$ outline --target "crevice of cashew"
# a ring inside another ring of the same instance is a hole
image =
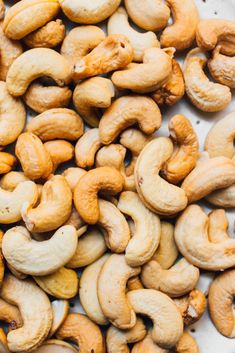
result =
[[[94,129],[90,129],[84,133],[84,135],[80,138],[76,144],[75,149],[76,164],[81,168],[90,168],[94,166],[95,160],[95,155],[102,145],[99,134],[99,129],[97,128],[92,128]]]
[[[53,140],[45,143],[44,142],[44,146],[49,153],[53,164],[53,172],[57,171],[56,170],[62,163],[67,162],[73,158],[75,153],[73,145],[67,141],[63,140]]]
[[[68,314],[69,310],[69,302],[66,300],[55,300],[51,302],[51,303],[53,315],[53,320],[49,335],[49,337],[53,336],[55,333],[63,323],[65,320]]]
[[[86,171],[83,169],[81,168],[71,167],[67,169],[62,173],[62,174],[65,178],[70,187],[71,191],[73,192],[79,180],[82,176],[86,174]]]
[[[235,88],[235,59],[234,55],[233,57],[226,56],[220,53],[221,47],[222,46],[217,46],[214,51],[213,53],[213,57],[208,62],[208,66],[211,74],[214,79],[220,83],[227,86],[231,88]]]
[[[0,174],[5,174],[11,171],[14,167],[16,163],[16,159],[12,154],[5,152],[0,152]]]

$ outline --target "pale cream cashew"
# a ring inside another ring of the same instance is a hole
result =
[[[210,219],[198,205],[190,205],[177,220],[175,231],[175,240],[181,254],[192,264],[202,269],[217,271],[226,269],[235,265],[235,240],[228,237],[226,226],[224,223],[224,219],[218,222],[217,226],[216,239],[213,238],[213,232],[209,232],[210,228]]]
[[[216,112],[222,110],[230,103],[232,98],[230,89],[227,86],[212,82],[208,78],[205,74],[203,70],[208,60],[206,54],[200,48],[195,48],[190,51],[187,55],[184,63],[184,67],[183,71],[184,75],[186,92],[191,102],[199,109],[206,112]]]
[[[161,113],[156,103],[150,98],[146,96],[139,96],[136,95],[132,96],[124,96],[116,100],[106,111],[100,120],[99,129],[100,138],[102,143],[107,145],[114,141],[123,130],[128,127],[137,123],[138,123],[140,128],[144,133],[149,135],[159,129],[161,125]],[[148,114],[145,113],[148,111]],[[115,119],[112,118],[115,116]]]
[[[0,187],[5,190],[9,191],[13,191],[17,186],[20,183],[25,181],[29,181],[30,179],[25,176],[23,172],[13,171],[12,171],[2,176],[2,178],[0,180]]]
[[[7,263],[7,266],[11,273],[13,275],[20,280],[23,280],[27,278],[29,276],[25,274],[23,274],[21,273],[11,266],[11,265]]]
[[[72,347],[74,346],[64,341],[55,339],[51,339],[46,341],[43,344],[35,350],[34,353],[76,353],[78,352],[76,348]]]
[[[63,323],[67,316],[69,311],[69,302],[66,300],[55,300],[51,302],[51,303],[53,315],[53,320],[49,335],[49,337],[53,336],[58,329]]]
[[[66,180],[63,176],[59,175],[55,175],[46,182],[43,187],[39,205],[34,209],[29,203],[25,203],[22,208],[22,217],[27,227],[30,231],[37,232],[45,232],[57,229],[59,227],[68,219],[71,213],[72,209],[72,193],[68,184]]]
[[[134,311],[126,296],[126,285],[129,278],[138,275],[140,272],[140,267],[133,268],[129,266],[126,262],[124,255],[112,254],[106,261],[103,266],[100,273],[98,280],[98,297],[101,308],[104,314],[109,320],[113,325],[121,329],[128,329],[133,327],[136,323],[136,316]]]
[[[13,266],[16,270],[21,272],[21,273],[39,276],[50,274],[56,271],[68,262],[75,253],[77,245],[77,236],[75,228],[71,226],[64,226],[58,229],[50,239],[40,242],[33,240],[25,227],[18,226],[10,229],[4,235],[2,247],[3,254],[9,264]]]
[[[43,76],[47,76],[53,79],[58,85],[58,86],[62,87],[69,83],[71,79],[71,68],[68,61],[64,57],[54,50],[46,48],[35,48],[27,51],[22,54],[14,61],[9,70],[7,74],[6,81],[8,90],[11,95],[16,96],[22,96],[26,91],[31,82],[38,78]],[[24,1],[32,1],[30,0],[21,0]]]
[[[44,146],[49,153],[53,164],[53,172],[57,171],[56,170],[62,163],[70,161],[74,156],[75,151],[74,150],[74,146],[70,143],[68,141],[62,140],[53,140],[45,143],[44,142]]]
[[[94,128],[86,131],[83,136],[79,139],[75,147],[75,153],[76,163],[79,167],[84,168],[92,168],[95,162],[95,155],[102,145],[101,140],[100,142],[99,130],[98,128]]]
[[[130,278],[127,283],[127,291],[130,291],[138,289],[142,289],[144,288],[142,283],[139,277],[140,276],[135,276],[131,278]]]
[[[149,261],[155,252],[159,244],[161,231],[161,226],[159,217],[143,205],[140,199],[136,193],[128,191],[130,192],[123,192],[120,196],[118,206],[122,213],[126,214],[134,220],[135,231],[125,250],[125,257],[128,265],[135,267],[136,266],[140,266]]]
[[[137,31],[130,26],[128,19],[128,15],[124,7],[119,7],[113,15],[109,18],[107,30],[109,35],[116,34],[120,34],[124,35],[129,39],[130,43],[133,47],[134,53],[133,61],[138,62],[142,62],[145,50],[149,48],[155,47],[159,48],[160,44],[154,32],[148,32],[142,33]]]
[[[154,342],[164,348],[170,348],[174,346],[179,340],[183,332],[183,321],[181,317],[180,313],[177,308],[172,299],[163,293],[155,290],[149,289],[140,289],[127,293],[127,297],[135,313],[142,314],[149,316],[153,322],[152,339],[153,337]]]
[[[14,305],[9,304],[8,302],[2,299],[0,299],[0,321],[2,321],[8,324],[9,325],[9,329],[12,330],[22,327],[23,323],[20,312],[16,306]]]
[[[135,169],[135,175],[136,187],[139,195],[146,207],[159,214],[164,215],[172,215],[184,209],[187,204],[187,197],[184,190],[167,182],[167,181],[160,177],[159,173],[165,163],[171,156],[173,152],[173,144],[169,138],[165,137],[159,137],[148,143],[138,157]],[[149,172],[146,174],[146,169]]]
[[[234,55],[233,57],[226,56],[220,53],[221,47],[222,46],[217,46],[214,51],[213,54],[213,58],[208,61],[208,65],[210,72],[210,73],[215,80],[222,84],[227,86],[231,88],[235,88],[235,59]]]
[[[226,188],[213,191],[212,193],[207,196],[206,200],[213,204],[213,205],[225,208],[230,207],[235,207],[235,184],[232,185]]]
[[[100,77],[94,77],[86,80],[78,84],[75,89],[73,95],[73,101],[76,111],[81,115],[85,122],[93,127],[98,127],[100,119],[101,112],[99,111],[103,108],[107,108],[112,104],[112,99],[115,95],[114,87],[112,81],[106,78]]]
[[[46,294],[34,283],[30,280],[19,280],[11,275],[7,275],[1,288],[0,292],[0,296],[11,304],[17,305],[23,320],[23,326],[8,333],[7,340],[10,351],[17,352],[27,352],[32,350],[41,345],[48,335],[52,324],[52,311],[50,302]]]
[[[131,353],[169,353],[169,352],[168,348],[167,350],[162,348],[155,343],[152,338],[152,331],[153,330],[149,329],[148,333],[143,340],[139,342],[134,345],[132,350]]]
[[[73,192],[79,180],[82,176],[86,174],[86,171],[83,169],[81,168],[71,167],[67,169],[61,174],[65,177],[65,178],[70,187],[71,191]],[[1,185],[1,180],[0,183]]]
[[[5,152],[0,152],[0,174],[5,174],[9,172],[15,167],[16,163],[16,159],[12,154]]]

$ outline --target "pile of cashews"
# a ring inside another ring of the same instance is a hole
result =
[[[179,114],[172,117],[169,123],[169,136],[156,137],[155,132],[161,127],[162,119],[160,107],[176,105],[185,94],[197,109],[207,112],[217,112],[228,106],[232,98],[231,89],[235,88],[235,22],[216,19],[200,20],[194,0],[124,0],[122,7],[121,0],[20,0],[6,10],[2,0],[0,9],[0,170],[0,320],[9,327],[0,328],[0,353],[71,353],[199,353],[197,342],[186,329],[201,318],[207,306],[206,294],[197,288],[201,270],[220,272],[209,287],[208,302],[211,319],[219,332],[226,337],[235,338],[235,317],[233,309],[235,290],[235,240],[228,235],[228,220],[224,209],[235,206],[235,111],[215,123],[206,137],[204,151],[200,156],[198,137],[189,119]],[[84,313],[69,312],[69,301],[78,295]],[[182,70],[175,57],[175,53],[188,49]],[[207,215],[196,201],[208,201],[215,208]],[[76,25],[66,33],[65,17]],[[107,24],[107,35],[97,24],[103,21]],[[28,109],[38,114],[26,122]],[[212,78],[208,78],[203,70],[207,64]],[[150,319],[151,324],[146,324],[143,315]],[[167,24],[172,14],[174,24]],[[161,30],[160,41],[155,34]]]

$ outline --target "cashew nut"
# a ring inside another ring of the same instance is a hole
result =
[[[161,113],[156,103],[150,98],[146,96],[136,96],[124,96],[116,100],[106,111],[100,121],[99,128],[100,139],[103,144],[109,144],[116,139],[122,130],[132,125],[138,123],[141,130],[145,133],[149,135],[155,132],[161,125]],[[113,118],[115,115],[115,119]]]
[[[85,170],[80,168],[75,168],[71,167],[67,169],[61,174],[65,177],[65,178],[70,187],[71,191],[73,192],[79,180],[82,176],[86,174],[86,172]],[[0,184],[1,186],[1,182],[0,180]]]
[[[115,94],[114,88],[111,80],[101,77],[94,77],[82,82],[77,85],[74,91],[73,96],[73,101],[76,111],[82,116],[86,123],[94,127],[98,127],[100,118],[98,109],[107,108],[111,105],[111,101]]]
[[[130,278],[127,283],[127,290],[130,291],[138,289],[142,289],[144,288],[142,283],[139,277],[140,276],[135,276],[131,278]]]
[[[64,341],[59,340],[55,339],[52,339],[45,341],[42,346],[41,346],[34,351],[34,353],[75,353],[79,352],[72,345]]]
[[[230,103],[232,98],[230,89],[226,86],[210,81],[205,74],[203,70],[208,60],[206,54],[199,48],[193,49],[187,54],[184,65],[184,75],[186,92],[189,98],[194,105],[199,109],[206,112],[216,112],[222,110]]]
[[[55,140],[53,141],[49,141],[45,143],[44,142],[44,146],[49,153],[53,164],[53,173],[59,166],[59,165],[70,160],[74,157],[74,146],[70,143],[68,141],[62,140]]]
[[[230,207],[235,207],[235,184],[223,189],[216,190],[207,196],[207,201],[216,206],[223,207],[223,208]]]
[[[140,353],[144,352],[145,353],[169,353],[169,350],[166,350],[162,348],[155,343],[154,342],[152,338],[152,333],[151,328],[148,332],[148,333],[143,340],[135,344],[131,352],[132,353]]]
[[[199,348],[196,341],[188,332],[184,331],[184,332],[180,339],[176,345],[176,352],[179,353],[199,353]]]
[[[99,135],[99,129],[95,128],[94,128],[85,132],[83,136],[79,139],[75,147],[76,164],[80,167],[83,168],[90,168],[94,165],[95,161],[95,157],[96,153],[102,145]]]
[[[0,320],[5,322],[9,325],[9,329],[12,330],[22,327],[23,323],[20,312],[16,306],[10,304],[2,299],[0,299]]]
[[[13,191],[17,186],[20,182],[29,181],[30,179],[25,176],[23,172],[12,171],[2,176],[2,178],[0,180],[0,187],[4,189],[4,190]]]
[[[66,300],[55,300],[51,302],[51,303],[53,314],[53,320],[49,335],[49,337],[53,336],[58,329],[63,323],[67,316],[69,311],[69,302]]]
[[[4,152],[0,152],[0,174],[5,174],[11,171],[14,167],[16,163],[16,159],[12,154]]]
[[[65,36],[65,27],[62,21],[63,20],[58,19],[55,21],[51,21],[46,24],[42,27],[31,33],[25,37],[24,36],[24,41],[27,46],[31,48],[52,48],[58,46],[63,40]]]
[[[235,88],[235,57],[231,57],[220,54],[221,46],[217,46],[214,51],[212,59],[208,61],[208,66],[211,74],[214,79],[220,83],[227,86],[231,88]]]

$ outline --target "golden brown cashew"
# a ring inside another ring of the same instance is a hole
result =
[[[196,341],[188,332],[184,331],[184,332],[180,339],[176,345],[176,352],[179,353],[199,353],[199,348]]]
[[[170,136],[174,143],[174,151],[172,156],[166,162],[161,172],[164,177],[170,182],[174,184],[178,183],[186,177],[192,170],[196,165],[198,158],[199,142],[196,133],[193,128],[191,122],[183,115],[175,115],[170,121],[168,125]]]
[[[183,332],[183,322],[180,314],[172,299],[171,299],[165,294],[155,290],[149,289],[140,289],[127,293],[127,297],[135,313],[146,315],[150,317],[153,322],[153,326],[152,337],[155,343],[159,345],[164,348],[171,348],[177,343],[181,336]]]
[[[130,192],[123,192],[120,196],[118,206],[122,213],[126,214],[133,219],[134,223],[134,233],[126,248],[125,253],[125,257],[128,265],[135,267],[136,266],[140,266],[149,261],[155,252],[159,244],[160,239],[161,229],[160,221],[159,217],[143,205],[140,199],[136,193],[128,191]]]
[[[3,321],[9,325],[9,328],[10,330],[15,329],[21,327],[23,323],[20,312],[16,306],[10,304],[2,299],[0,299],[0,321]]]
[[[214,79],[220,83],[227,86],[231,88],[235,88],[235,57],[232,57],[226,56],[220,53],[221,49],[221,46],[217,46],[214,51],[213,53],[213,57],[208,62],[208,66],[211,74]]]
[[[172,59],[174,52],[174,48],[169,48],[165,50],[158,48],[150,48],[145,50],[143,58],[143,63],[137,64],[133,63],[127,66],[126,69],[114,72],[111,78],[115,86],[119,89],[129,89],[135,92],[140,93],[145,93],[152,92],[156,90],[166,83],[169,79],[172,73]]]
[[[52,311],[49,299],[48,299],[47,295],[30,280],[19,280],[11,275],[7,275],[4,280],[3,286],[1,287],[0,296],[11,304],[17,305],[23,320],[23,326],[8,333],[7,338],[9,349],[14,352],[28,352],[40,346],[49,333],[52,323]]]
[[[167,5],[161,0],[145,0],[145,2],[141,2],[137,0],[125,0],[125,6],[129,16],[134,23],[141,28],[146,30],[150,30],[155,32],[160,30],[166,27],[168,20],[170,16],[170,11]]]
[[[46,341],[45,341],[42,346],[38,347],[34,352],[35,353],[54,353],[52,352],[61,353],[76,353],[78,352],[76,348],[72,347],[74,346],[64,341],[59,340],[55,339],[51,339]]]
[[[227,337],[234,338],[235,336],[235,321],[233,305],[233,299],[235,295],[235,270],[230,270],[219,275],[215,278],[210,286],[209,291],[209,306],[210,314],[212,321],[217,329],[220,333]]]
[[[4,152],[0,152],[0,174],[4,174],[10,172],[14,167],[16,163],[16,159],[12,154]]]
[[[4,345],[5,352],[3,349],[3,353],[9,353],[10,351],[8,350],[7,341],[7,337],[5,332],[2,327],[1,329],[0,327],[0,344],[1,350]]]
[[[30,179],[25,176],[23,172],[13,171],[12,171],[2,176],[2,178],[0,180],[0,187],[5,190],[9,191],[13,191],[17,186],[20,183],[25,181],[29,181]]]
[[[153,341],[152,336],[152,331],[153,330],[149,329],[148,333],[143,340],[139,342],[134,345],[132,350],[131,353],[169,353],[169,350],[164,349],[159,346]]]
[[[133,49],[127,37],[120,35],[110,35],[105,39],[95,48],[88,54],[81,59],[77,61],[74,67],[74,71],[73,78],[77,80],[83,79],[89,77],[107,73],[116,70],[121,69],[128,65],[132,61],[133,57]]]
[[[112,254],[106,261],[103,266],[100,273],[98,280],[98,297],[101,308],[104,314],[109,320],[113,325],[121,329],[128,329],[133,327],[136,323],[136,315],[127,299],[126,292],[126,285],[129,278],[138,275],[140,272],[140,267],[132,268],[126,263],[125,256],[117,254]]]
[[[28,229],[33,232],[45,232],[57,229],[64,223],[66,222],[70,215],[72,210],[72,193],[68,184],[65,178],[61,175],[55,175],[48,180],[43,186],[41,195],[40,202],[37,207],[34,208],[30,205],[25,203],[22,208],[22,216]]]
[[[187,199],[185,191],[178,187],[167,182],[167,181],[160,177],[159,173],[165,163],[171,156],[173,152],[173,144],[169,138],[165,137],[159,137],[148,143],[138,157],[135,169],[135,178],[137,191],[141,199],[149,209],[159,214],[166,215],[172,215],[184,209],[187,204]],[[146,169],[149,172],[146,174]]]
[[[79,180],[82,176],[86,174],[86,172],[84,169],[72,167],[67,169],[61,174],[65,177],[65,178],[70,187],[71,191],[73,192]],[[0,183],[1,185],[1,180]]]
[[[82,116],[86,123],[94,127],[98,127],[100,119],[99,115],[99,109],[103,108],[107,108],[112,104],[112,99],[115,95],[114,87],[111,80],[101,77],[93,77],[82,82],[77,85],[74,91],[73,97],[73,101],[76,111]]]
[[[154,32],[148,32],[142,33],[137,31],[130,26],[128,19],[128,15],[124,7],[119,7],[115,13],[109,18],[107,30],[109,35],[116,34],[120,34],[124,35],[129,39],[130,43],[133,47],[134,53],[133,61],[138,62],[142,62],[145,50],[149,48],[155,47],[159,48],[160,44]]]
[[[161,125],[161,113],[156,103],[150,98],[146,96],[124,96],[116,100],[106,111],[101,119],[99,127],[100,139],[103,144],[109,144],[117,138],[120,133],[126,128],[137,123],[138,123],[141,130],[145,133],[149,135],[156,131]],[[115,116],[115,119],[112,118]]]
[[[68,106],[72,95],[72,91],[68,87],[48,86],[44,86],[39,83],[32,83],[27,90],[23,98],[27,106],[28,106],[32,109],[38,113],[42,113],[50,109],[55,108],[64,108]]]
[[[54,17],[56,16],[60,8],[58,0],[22,0],[10,8],[5,17],[3,24],[3,29],[7,37],[14,39],[21,39],[27,35],[40,27],[44,25]]]
[[[53,314],[53,320],[49,335],[49,337],[53,336],[58,329],[63,323],[67,316],[69,311],[69,302],[66,300],[53,300],[51,303]]]
[[[183,50],[189,48],[192,44],[195,38],[197,26],[199,22],[199,14],[196,6],[194,0],[167,0],[167,3],[170,8],[171,9],[174,21],[173,25],[166,28],[163,32],[160,39],[161,45],[164,47],[173,47],[177,50]]]
[[[55,21],[51,21],[46,24],[42,27],[33,32],[28,35],[23,39],[26,45],[31,48],[51,48],[55,47],[60,44],[63,40],[65,36],[66,32],[65,31],[65,26],[62,21],[63,20],[58,19]]]
[[[80,353],[92,352],[95,353],[105,353],[105,343],[99,326],[94,323],[86,316],[81,314],[75,313],[70,313],[67,317],[65,321],[58,331],[57,330],[56,337],[59,339],[67,339],[79,346]]]
[[[75,206],[78,212],[86,223],[91,224],[95,224],[99,219],[99,217],[98,192],[105,189],[108,193],[113,195],[122,191],[124,183],[124,180],[121,174],[116,169],[108,167],[101,167],[89,171],[80,179],[74,191],[74,200]]]
[[[34,48],[36,49],[31,49],[25,52],[16,59],[11,66],[7,74],[6,83],[10,94],[14,96],[19,96],[23,95],[26,91],[30,83],[36,79],[43,76],[47,76],[51,78],[55,81],[58,86],[62,87],[69,83],[71,79],[71,69],[69,64],[67,60],[61,55],[54,50],[46,48]]]
[[[127,283],[127,291],[130,291],[138,289],[142,289],[144,288],[140,279],[139,276],[135,276],[131,278],[130,278]]]
[[[68,141],[62,140],[52,140],[54,141],[49,141],[45,143],[44,142],[44,146],[49,153],[53,164],[53,173],[59,166],[59,165],[70,160],[74,157],[74,146],[70,143]]]
[[[206,20],[201,20],[197,28],[196,39],[199,47],[205,50],[213,50],[217,45],[221,45],[221,53],[227,55],[235,55],[235,23],[232,21],[217,19],[208,19]]]
[[[95,162],[95,157],[96,153],[102,145],[101,140],[100,142],[99,130],[98,128],[94,128],[86,131],[83,136],[79,139],[75,147],[75,151],[76,163],[79,167],[84,168],[92,168]]]
[[[235,240],[229,238],[227,232],[227,222],[225,214],[223,218],[217,222],[217,232],[209,232],[211,224],[210,218],[208,217],[198,205],[190,205],[177,220],[175,231],[175,240],[180,252],[190,263],[200,268],[214,271],[218,270],[218,271],[226,269],[235,265]]]
[[[186,92],[189,98],[194,105],[199,109],[206,112],[216,112],[224,109],[231,101],[231,93],[230,89],[226,86],[210,81],[205,74],[203,70],[207,62],[207,57],[205,53],[200,48],[195,48],[190,51],[187,55],[184,64],[184,75]]]

